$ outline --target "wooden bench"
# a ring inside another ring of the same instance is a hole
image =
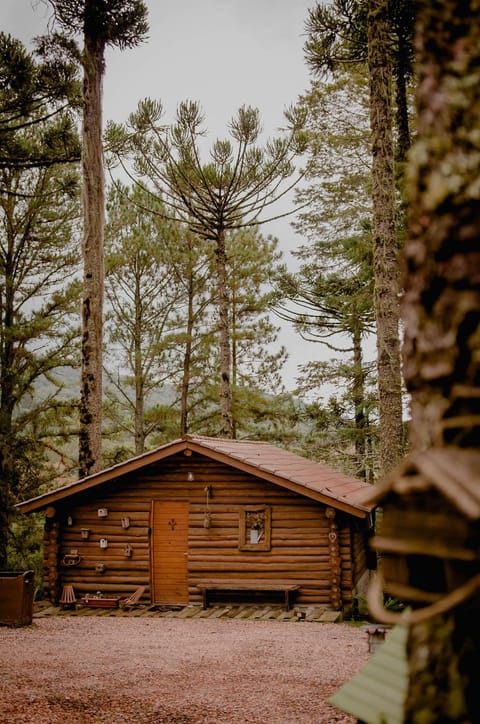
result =
[[[289,612],[291,605],[291,600],[292,594],[299,590],[300,585],[281,582],[277,582],[247,581],[243,580],[241,581],[207,581],[196,584],[198,589],[202,592],[203,609],[207,608],[209,604],[208,597],[209,592],[216,591],[234,593],[239,593],[248,591],[263,592],[283,592],[285,608]]]

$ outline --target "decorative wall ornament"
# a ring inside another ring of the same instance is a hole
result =
[[[206,493],[205,509],[203,525],[204,529],[210,529],[212,525],[212,521],[211,517],[210,508],[209,510],[210,499],[212,495],[212,485],[207,485],[204,489],[205,495]]]
[[[127,559],[128,558],[132,557],[133,551],[132,545],[128,543],[125,546],[124,551],[124,555]]]
[[[73,517],[70,515],[69,515],[66,520],[66,525],[69,527],[73,526]]]
[[[100,518],[104,518],[108,517],[108,509],[106,508],[101,508],[97,511],[99,519]]]
[[[121,519],[121,524],[123,529],[128,529],[130,526],[130,518],[127,516],[123,516]]]
[[[241,507],[239,514],[239,549],[246,551],[269,551],[271,547],[271,510],[270,506],[260,505],[261,506],[251,505]]]
[[[99,542],[100,547],[101,549],[105,549],[108,548],[108,540],[105,538],[101,538]]]
[[[106,565],[102,562],[99,562],[95,564],[95,571],[98,573],[104,573],[106,569]]]
[[[81,559],[79,555],[77,554],[73,554],[69,553],[71,554],[65,554],[62,559],[62,564],[66,566],[75,566],[79,564]]]
[[[87,528],[81,528],[81,537],[83,540],[87,540],[89,538],[90,534],[90,530]]]

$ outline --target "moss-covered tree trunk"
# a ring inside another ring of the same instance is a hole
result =
[[[79,454],[79,473],[82,478],[99,470],[101,466],[102,384],[102,374],[104,259],[104,228],[105,212],[102,131],[102,79],[104,67],[104,41],[86,33],[83,61],[84,71],[82,154],[82,197],[84,212],[83,253],[82,343],[81,391],[80,408]]]
[[[375,307],[377,334],[377,363],[379,412],[381,436],[380,440],[381,472],[385,473],[397,463],[402,455],[403,441],[400,354],[399,327],[399,272],[395,223],[395,201],[394,148],[392,134],[391,86],[392,73],[387,43],[389,25],[388,0],[369,0],[368,25],[368,63],[370,90],[370,108],[372,160],[373,248],[375,288]]]
[[[480,443],[480,49],[479,0],[445,0],[435,3],[422,0],[418,4],[417,39],[418,70],[417,113],[418,140],[413,150],[409,171],[410,218],[406,249],[407,275],[403,317],[405,325],[404,374],[412,399],[411,441],[415,448],[479,449]],[[414,724],[458,722],[474,724],[480,721],[480,628],[478,624],[480,600],[479,594],[451,612],[412,626],[409,639],[410,686],[406,706],[405,722]],[[472,542],[473,553],[478,556],[479,551]]]

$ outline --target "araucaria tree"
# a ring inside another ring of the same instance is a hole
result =
[[[175,125],[167,126],[162,122],[163,111],[160,103],[147,99],[141,103],[124,127],[111,124],[107,142],[120,159],[126,151],[134,155],[136,178],[154,186],[166,205],[200,237],[215,242],[216,278],[219,331],[221,435],[233,438],[231,371],[231,351],[226,242],[227,234],[249,226],[256,226],[277,217],[268,214],[269,208],[292,189],[299,179],[295,174],[294,158],[305,150],[306,137],[303,131],[305,112],[292,109],[286,111],[287,130],[283,137],[268,141],[263,148],[258,145],[261,129],[258,109],[241,107],[230,123],[230,140],[215,140],[207,163],[201,161],[201,137],[205,135],[203,115],[198,103],[189,101],[179,104]]]
[[[296,330],[307,340],[323,344],[334,353],[342,353],[342,358],[323,363],[318,361],[302,365],[298,385],[300,393],[318,393],[325,384],[334,382],[335,398],[328,403],[337,410],[340,403],[337,393],[346,394],[338,380],[347,379],[350,417],[352,422],[341,423],[345,416],[334,414],[338,443],[332,445],[332,425],[323,425],[324,410],[315,404],[308,407],[314,413],[319,412],[317,439],[325,462],[339,464],[358,476],[371,478],[372,470],[370,450],[371,430],[367,422],[370,405],[366,395],[367,368],[364,357],[364,341],[374,330],[373,281],[371,234],[370,162],[368,144],[368,88],[362,73],[348,72],[337,73],[331,81],[316,81],[299,101],[309,107],[308,128],[310,139],[304,184],[296,192],[297,201],[303,208],[295,222],[295,227],[307,241],[293,253],[301,261],[298,273],[285,275],[280,282],[280,293],[287,301],[277,306],[277,314],[294,322]],[[353,455],[346,454],[345,436],[351,441],[353,436],[355,451]],[[341,450],[338,462],[330,457],[337,447]]]
[[[407,98],[407,82],[412,76],[412,35],[414,8],[411,0],[335,0],[331,3],[319,3],[309,13],[307,28],[309,35],[306,45],[306,54],[309,65],[317,74],[367,64],[369,84],[372,162],[371,166],[373,247],[375,288],[375,307],[377,330],[377,365],[379,410],[381,433],[381,468],[386,473],[401,457],[403,446],[402,401],[399,330],[399,269],[397,257],[400,233],[396,222],[400,215],[396,205],[396,180],[400,175],[410,141]],[[394,146],[394,128],[396,124],[397,149]],[[400,162],[396,169],[395,160]]]
[[[97,471],[101,466],[102,382],[103,306],[104,272],[104,229],[105,207],[102,131],[102,82],[105,66],[105,50],[109,45],[123,49],[136,46],[145,38],[147,31],[147,8],[142,0],[49,0],[54,12],[56,21],[68,36],[83,35],[83,49],[79,54],[83,68],[82,193],[84,222],[83,235],[82,359],[81,380],[79,450],[79,473],[82,477]]]

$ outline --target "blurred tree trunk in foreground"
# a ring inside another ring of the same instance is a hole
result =
[[[478,450],[480,443],[480,227],[480,43],[479,4],[477,0],[430,2],[423,0],[418,3],[417,40],[418,86],[417,96],[418,140],[412,153],[408,179],[410,202],[409,232],[406,247],[407,280],[403,316],[406,330],[404,374],[412,399],[411,445],[417,449]],[[406,705],[405,721],[410,723],[451,722],[473,723],[480,721],[480,690],[477,683],[480,666],[480,629],[478,625],[479,591],[470,599],[450,612],[411,626],[408,649],[410,684]],[[474,482],[471,476],[465,483],[472,493]],[[474,540],[471,550],[479,557]]]

